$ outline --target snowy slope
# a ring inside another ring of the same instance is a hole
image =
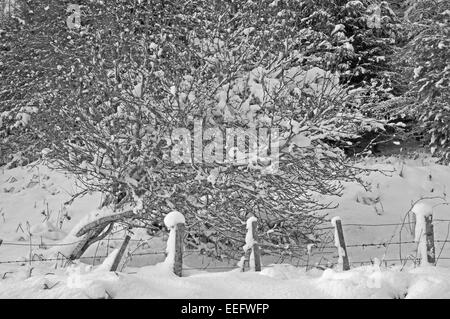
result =
[[[81,222],[88,220],[90,215],[97,213],[102,199],[100,192],[77,197],[71,204],[65,205],[74,195],[80,192],[75,180],[70,174],[50,169],[41,165],[35,166],[21,167],[2,171],[0,175],[0,239],[4,240],[0,248],[0,273],[13,271],[19,266],[26,263],[10,263],[2,264],[1,261],[12,261],[29,260],[32,255],[36,260],[38,255],[42,255],[46,258],[55,258],[58,251],[65,255],[70,251],[77,239],[70,232]],[[104,241],[90,247],[84,256],[104,256],[120,245],[124,235],[121,231],[115,229],[115,234],[108,242]],[[153,249],[160,249],[165,246],[161,239],[156,238],[152,239],[141,228],[134,232],[132,248],[140,244],[139,240],[143,238],[151,243]],[[157,255],[143,261],[138,257],[134,258],[132,265],[150,264],[158,262],[164,259],[164,255]],[[103,258],[87,259],[88,263],[99,263]]]
[[[414,202],[422,198],[432,206],[435,220],[450,219],[450,208],[446,203],[446,193],[450,186],[450,167],[435,164],[432,159],[401,160],[393,157],[364,160],[365,167],[384,171],[370,173],[363,179],[372,183],[372,188],[367,190],[357,183],[347,183],[342,197],[330,198],[340,206],[329,213],[329,217],[341,216],[352,269],[345,273],[333,270],[322,271],[311,267],[309,271],[289,265],[271,265],[263,259],[263,270],[261,274],[241,273],[234,271],[211,272],[191,270],[185,271],[185,277],[181,279],[166,272],[159,263],[165,259],[164,254],[143,257],[134,257],[121,274],[109,273],[97,266],[102,259],[85,261],[69,268],[63,268],[55,262],[5,263],[1,261],[27,260],[32,255],[50,251],[51,246],[68,240],[67,234],[88,214],[96,210],[101,201],[101,193],[90,194],[77,199],[70,205],[64,206],[65,202],[79,191],[73,178],[68,174],[51,170],[42,166],[19,168],[0,172],[0,237],[5,243],[0,248],[0,297],[42,297],[99,298],[109,294],[113,297],[160,298],[168,297],[213,298],[267,297],[278,298],[359,298],[446,297],[450,297],[450,261],[441,257],[450,257],[450,246],[444,246],[441,253],[442,243],[436,243],[437,254],[442,253],[437,267],[415,268],[411,261],[402,267],[397,259],[401,256],[403,260],[415,256],[416,244],[357,247],[351,245],[366,243],[383,243],[414,240],[414,233],[406,225],[401,232],[399,226],[380,226],[380,224],[401,223]],[[164,250],[164,238],[150,238],[145,232],[138,230],[133,236],[132,250],[137,248],[158,251]],[[109,254],[121,242],[112,240],[106,244],[93,245],[85,255],[89,256]],[[435,237],[438,241],[447,237],[449,222],[435,221]],[[186,260],[185,267],[194,267],[205,264],[204,257],[189,256]],[[332,249],[330,254],[322,256],[321,264],[337,261],[336,249]],[[362,260],[366,264],[377,257],[376,265],[360,267]],[[124,238],[120,232],[112,237]],[[310,266],[319,260],[311,258]],[[369,226],[356,226],[351,224],[363,224]],[[30,232],[32,245],[30,249]]]
[[[26,245],[29,241],[31,236],[32,243],[41,244],[51,244],[63,239],[73,226],[91,210],[100,203],[101,195],[97,193],[86,196],[79,200],[75,200],[69,207],[63,204],[80,191],[75,182],[68,174],[51,170],[43,166],[27,166],[3,171],[0,175],[0,238],[5,242],[13,242],[18,244],[14,246],[4,244],[0,248],[0,260],[21,258],[29,256],[30,250]]]
[[[72,266],[64,272],[60,270],[45,274],[35,274],[28,278],[25,274],[21,277],[9,277],[0,281],[0,298],[190,298],[353,298],[450,298],[450,269],[439,267],[412,268],[401,271],[397,268],[381,269],[375,266],[358,267],[347,272],[338,272],[331,269],[324,271],[313,270],[306,272],[290,265],[279,265],[264,268],[261,273],[249,272],[242,273],[236,270],[218,273],[210,273],[204,272],[187,275],[181,278],[167,272],[159,265],[140,268],[135,274],[115,273],[88,269],[84,266]]]
[[[412,225],[401,226],[397,225],[383,226],[379,224],[398,224],[412,220],[405,217],[412,207],[414,203],[418,201],[429,204],[433,209],[435,240],[445,240],[448,233],[450,219],[450,208],[447,194],[450,189],[450,167],[436,164],[430,158],[423,158],[415,160],[403,160],[392,157],[365,160],[365,168],[380,170],[365,177],[364,180],[371,183],[371,188],[367,191],[362,186],[355,183],[346,184],[344,195],[337,200],[339,207],[331,212],[329,216],[341,216],[344,227],[346,241],[348,245],[358,244],[393,243],[386,246],[372,247],[360,247],[348,248],[351,261],[365,261],[375,257],[389,259],[399,259],[401,250],[402,259],[408,256],[415,255],[416,243],[396,245],[397,242],[414,241],[414,230]],[[450,256],[450,245],[442,251],[441,257]],[[450,266],[448,260],[442,259],[437,264]],[[443,243],[436,243],[436,252],[440,252]],[[375,226],[344,226],[352,224],[377,225]],[[438,220],[449,220],[448,222]]]

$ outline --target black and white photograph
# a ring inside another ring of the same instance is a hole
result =
[[[450,299],[450,0],[0,0],[0,299],[147,299],[151,309],[162,308],[184,318],[238,318],[249,314],[257,318],[276,314],[276,300],[332,299]],[[164,301],[151,303],[153,299],[178,301],[176,305]]]

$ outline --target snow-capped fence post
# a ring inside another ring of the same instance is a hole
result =
[[[412,211],[416,217],[415,240],[418,244],[417,248],[418,250],[418,255],[420,256],[421,260],[420,264],[423,266],[426,265],[435,265],[435,257],[434,234],[434,229],[432,221],[433,220],[432,209],[430,206],[424,203],[416,203],[412,209]]]
[[[112,265],[110,269],[110,271],[116,271],[122,258],[125,251],[129,243],[131,237],[128,235],[127,235],[124,240],[119,251],[116,256]]]
[[[247,232],[245,241],[246,243],[243,248],[245,252],[244,256],[241,258],[240,265],[241,271],[245,271],[245,264],[248,263],[250,268],[257,272],[261,271],[261,262],[260,251],[258,243],[257,222],[257,217],[250,217],[247,221]]]
[[[169,265],[172,269],[175,274],[180,277],[182,276],[183,260],[183,243],[185,227],[185,220],[184,215],[177,211],[171,211],[164,219],[164,223],[170,231],[166,249],[167,255],[165,263]]]
[[[331,222],[335,229],[335,246],[337,247],[339,256],[339,261],[340,265],[342,262],[342,267],[343,271],[345,271],[350,270],[350,266],[348,256],[347,250],[344,237],[342,225],[340,217],[336,216],[331,221]]]

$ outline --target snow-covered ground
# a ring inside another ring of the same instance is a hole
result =
[[[441,267],[408,268],[401,270],[398,266],[386,269],[375,266],[358,267],[346,272],[341,272],[330,269],[324,271],[314,270],[309,271],[286,264],[282,264],[264,267],[261,273],[232,271],[216,273],[193,271],[187,271],[182,279],[169,272],[161,264],[133,269],[134,273],[120,273],[108,272],[103,269],[94,269],[90,266],[82,265],[72,266],[64,270],[51,270],[43,265],[35,269],[31,277],[25,269],[0,281],[0,298],[190,298],[344,298],[450,298],[450,269]]]
[[[322,270],[312,267],[316,263],[337,262],[336,248],[325,255],[313,249],[317,256],[311,257],[309,269],[286,264],[273,265],[263,258],[262,273],[242,272],[238,270],[214,271],[185,270],[183,279],[171,274],[163,264],[166,237],[151,238],[143,229],[135,231],[130,245],[132,250],[159,253],[133,257],[119,273],[108,272],[106,267],[101,265],[103,258],[91,258],[70,267],[62,267],[61,261],[27,262],[30,256],[42,255],[49,257],[59,243],[70,245],[70,232],[80,221],[97,208],[101,200],[101,194],[93,193],[77,199],[69,205],[63,205],[78,189],[72,177],[68,174],[51,170],[41,165],[0,171],[0,239],[4,240],[0,248],[0,298],[54,298],[58,297],[75,298],[316,298],[450,298],[450,246],[443,243],[448,233],[450,216],[450,208],[446,203],[446,193],[450,186],[450,167],[435,164],[431,159],[425,157],[414,160],[401,160],[397,158],[382,158],[365,160],[364,165],[369,168],[383,170],[363,177],[373,184],[369,190],[356,183],[347,183],[342,197],[331,199],[339,203],[339,207],[330,212],[330,217],[341,216],[352,270],[343,272],[333,269]],[[413,243],[414,231],[407,226],[379,224],[401,224],[413,204],[422,198],[433,208],[438,267],[415,267],[411,260],[403,266],[399,260],[408,261],[416,257],[417,244]],[[117,232],[107,240],[91,246],[84,256],[104,256],[119,246],[123,233]],[[208,264],[203,257],[191,256],[185,260],[185,268]],[[378,243],[385,245],[357,247],[353,245]],[[237,262],[230,262],[224,266],[234,267]],[[400,246],[397,242],[411,242]]]

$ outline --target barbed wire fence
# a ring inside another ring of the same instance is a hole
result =
[[[362,229],[371,228],[380,228],[385,229],[389,227],[401,228],[398,232],[394,232],[391,239],[384,241],[356,243],[350,242],[344,246],[348,251],[347,255],[350,259],[350,265],[355,266],[372,265],[377,263],[381,266],[401,265],[403,268],[408,262],[418,266],[421,260],[417,255],[418,241],[402,239],[402,230],[406,226],[415,226],[415,222],[404,222],[402,223],[386,223],[374,224],[354,223],[342,224],[342,228],[346,231],[356,228]],[[273,257],[271,263],[265,263],[264,268],[271,267],[284,263],[299,267],[326,269],[335,267],[339,264],[338,257],[338,248],[328,241],[324,243],[311,243],[307,245],[289,245],[289,250],[298,251],[298,256],[294,257],[290,254],[273,256],[266,248],[273,248],[273,245],[259,244],[262,257]],[[37,243],[22,241],[4,241],[0,239],[0,265],[7,264],[33,265],[35,263],[51,262],[55,263],[55,269],[60,263],[61,267],[74,262],[61,253],[52,258],[45,258],[41,255],[32,253],[33,248],[47,249],[53,247],[73,246],[82,242],[82,240],[65,243],[42,243]],[[217,251],[211,251],[203,249],[182,249],[182,258],[195,257],[193,258],[206,257],[206,261],[202,260],[201,265],[193,267],[182,265],[181,271],[200,270],[226,271],[240,268],[236,263],[244,254],[235,250],[221,249]],[[138,257],[158,256],[163,260],[167,255],[166,249],[152,250],[148,240],[138,239],[128,239],[137,245],[133,250],[129,249],[121,269],[131,260]],[[399,258],[387,257],[385,253],[382,258],[373,258],[357,260],[352,260],[351,257],[355,250],[364,250],[368,248],[387,249],[394,246],[398,246]],[[450,254],[444,255],[444,248],[449,241],[450,225],[450,219],[434,219],[433,224],[437,225],[443,223],[447,223],[447,231],[444,237],[434,238],[434,243],[442,245],[436,253],[436,264],[441,260],[450,260]],[[1,260],[1,246],[24,246],[30,249],[29,257],[12,260]],[[97,255],[98,246],[96,252],[93,256],[83,256],[77,259],[84,262],[89,261],[94,265],[108,257],[108,253]],[[122,242],[125,238],[110,237],[98,241],[105,243]],[[329,232],[332,239],[336,226],[318,228],[322,231]],[[409,247],[411,252],[416,253],[407,255],[402,254],[403,247]],[[413,227],[406,231],[413,233]],[[144,246],[149,247],[147,251]]]

